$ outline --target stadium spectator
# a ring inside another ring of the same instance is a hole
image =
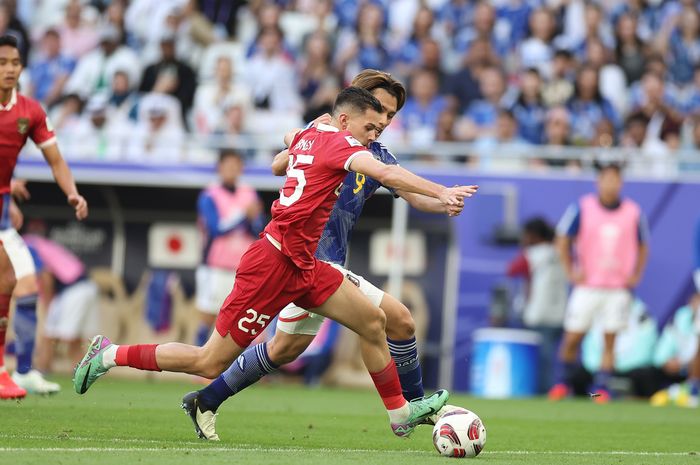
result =
[[[517,99],[510,109],[518,123],[518,128],[520,137],[532,144],[542,144],[544,137],[544,123],[547,110],[542,99],[542,81],[539,73],[534,67],[526,70],[520,77],[520,91]]]
[[[61,98],[61,99],[53,108],[50,113],[50,119],[57,132],[65,133],[67,134],[78,124],[85,101],[77,94],[68,94]]]
[[[637,16],[629,13],[623,13],[618,17],[615,30],[616,34],[615,61],[622,69],[626,78],[627,84],[630,85],[642,78],[645,69],[647,52],[647,47],[638,35],[638,23]]]
[[[134,122],[137,118],[137,108],[139,98],[134,85],[129,80],[129,73],[120,70],[115,72],[112,82],[111,88],[111,92],[108,96],[108,111],[110,120],[114,123],[124,124],[130,122]]]
[[[610,50],[604,46],[602,41],[595,38],[588,41],[586,49],[586,63],[598,71],[599,79],[599,86],[600,94],[612,104],[617,114],[621,115],[625,113],[627,109],[627,85],[624,73],[620,67],[612,61],[612,55]]]
[[[255,190],[239,181],[244,166],[242,154],[233,150],[221,150],[217,165],[218,181],[201,192],[197,203],[198,221],[203,239],[202,261],[196,272],[196,307],[200,314],[200,323],[195,343],[201,347],[209,339],[216,317],[231,287],[239,261],[246,250],[253,243],[264,227],[263,206]]]
[[[594,138],[596,125],[602,120],[606,119],[612,122],[616,130],[621,126],[617,112],[608,99],[603,96],[600,91],[598,72],[592,66],[584,65],[577,76],[574,94],[567,103],[572,119],[572,134],[573,142],[578,145],[590,145]]]
[[[300,60],[298,69],[299,81],[299,94],[307,104],[306,109],[308,111],[311,101],[319,98],[316,94],[320,91],[324,82],[331,74],[331,64],[332,52],[330,39],[326,33],[318,31],[307,38],[304,49],[304,54]],[[304,119],[309,121],[315,118],[308,119]]]
[[[187,114],[192,106],[197,85],[196,75],[190,66],[176,58],[176,38],[174,34],[166,31],[160,39],[161,56],[159,61],[149,66],[144,70],[139,90],[145,93],[152,92],[168,94],[176,98],[179,102],[181,110],[181,118],[184,125],[187,120]]]
[[[117,161],[123,159],[127,150],[129,137],[133,130],[133,123],[128,119],[112,119],[112,115],[109,111],[109,105],[108,94],[96,94],[90,98],[85,107],[84,112],[78,124],[71,132],[68,140],[71,150],[67,153],[67,157],[73,159],[82,159],[106,161]]]
[[[31,45],[30,38],[23,24],[16,15],[16,3],[13,1],[4,1],[0,3],[0,36],[7,35],[14,37],[17,40],[20,53],[21,60],[23,64],[27,65]]]
[[[384,12],[380,6],[374,3],[368,2],[361,5],[359,10],[355,30],[342,30],[338,38],[337,48],[336,69],[346,82],[350,82],[355,75],[363,69],[376,69],[381,70],[386,69],[390,59],[389,54],[384,44],[383,28],[385,20]]]
[[[446,84],[448,75],[444,69],[440,44],[437,40],[430,38],[425,38],[420,45],[420,57],[418,67],[432,71],[438,78],[440,93],[442,95],[446,94]]]
[[[574,93],[575,65],[575,61],[569,51],[563,49],[555,51],[552,63],[552,71],[551,76],[545,83],[543,87],[542,94],[543,99],[547,107],[553,107],[563,105],[567,102]]]
[[[405,40],[399,43],[397,48],[393,53],[392,62],[393,60],[392,68],[397,75],[405,78],[409,76],[412,70],[421,65],[422,45],[425,40],[432,39],[433,35],[434,19],[434,12],[429,8],[425,6],[419,8],[414,17],[412,32]]]
[[[99,32],[100,47],[81,57],[76,68],[65,86],[65,92],[78,94],[85,100],[94,93],[107,90],[116,71],[120,70],[128,72],[131,82],[138,82],[140,77],[140,62],[135,52],[129,48],[120,44],[122,38],[118,30],[112,26],[106,26]]]
[[[420,70],[415,73],[410,82],[411,97],[407,100],[400,118],[402,129],[407,140],[412,144],[426,147],[435,140],[436,132],[439,116],[448,107],[448,101],[442,96],[438,95],[438,80],[433,72],[426,70]]]
[[[630,114],[625,122],[624,131],[621,138],[621,144],[623,147],[634,148],[640,148],[643,144],[646,137],[647,125],[649,121],[647,117],[642,112],[636,112],[631,114]]]
[[[478,43],[474,44],[468,53],[464,55],[460,69],[453,73],[447,76],[444,87],[447,95],[454,103],[457,107],[460,114],[467,109],[471,102],[481,97],[479,86],[476,75],[478,74],[477,69],[482,66],[482,57],[478,54],[486,48],[486,44],[481,41],[483,45]]]
[[[555,31],[556,23],[555,19],[551,11],[545,8],[539,8],[532,13],[529,19],[529,23],[531,36],[520,44],[518,53],[519,63],[521,68],[537,68],[542,76],[548,78],[552,75],[551,63],[554,53],[552,42]]]
[[[493,66],[482,69],[479,75],[479,87],[482,97],[472,102],[469,106],[464,114],[464,120],[461,124],[460,137],[466,140],[472,140],[478,135],[493,133],[495,129],[495,125],[499,109],[505,105],[504,98],[506,87],[505,77],[501,69]]]
[[[512,112],[508,110],[501,109],[498,114],[495,126],[495,132],[492,134],[486,134],[478,136],[474,143],[474,153],[478,158],[480,168],[487,170],[497,169],[504,170],[516,170],[523,166],[520,158],[527,154],[530,144],[519,136],[518,123]],[[471,159],[470,162],[475,162],[475,159]]]
[[[56,103],[63,93],[63,89],[69,77],[76,65],[76,60],[63,54],[61,48],[60,36],[55,29],[48,29],[44,34],[41,42],[42,48],[42,53],[41,57],[35,60],[29,68],[32,87],[32,95],[46,105],[51,106]]]
[[[545,144],[555,146],[566,146],[571,145],[571,115],[565,107],[554,107],[547,112],[545,123]]]
[[[238,11],[246,2],[242,0],[195,0],[199,9],[206,17],[210,21],[214,24],[224,29],[229,37],[235,37],[237,24],[236,20]]]
[[[597,193],[586,195],[567,209],[557,227],[558,246],[563,266],[570,282],[575,286],[567,307],[564,325],[565,333],[560,355],[564,369],[558,383],[551,388],[549,394],[550,399],[557,400],[564,398],[571,392],[572,377],[576,370],[578,349],[584,336],[590,329],[594,321],[602,325],[604,333],[604,349],[600,369],[594,376],[594,391],[597,403],[610,401],[609,382],[614,366],[614,347],[616,334],[626,325],[631,301],[631,292],[641,280],[648,253],[649,232],[645,216],[638,205],[632,200],[620,197],[623,183],[620,165],[614,163],[598,164]],[[576,250],[576,262],[572,261],[571,247],[574,243]]]
[[[494,53],[501,59],[505,58],[509,50],[509,41],[499,35],[494,34],[494,29],[496,18],[496,10],[491,4],[482,1],[475,4],[473,12],[473,19],[471,27],[461,29],[460,33],[455,36],[455,42],[454,47],[456,52],[461,53],[468,52],[473,42],[477,40],[481,40],[489,42]]]
[[[525,327],[537,332],[540,336],[539,359],[539,392],[545,392],[553,384],[556,364],[556,354],[563,332],[563,325],[567,294],[567,286],[565,274],[554,246],[554,230],[545,219],[538,217],[527,220],[523,226],[521,241],[522,249],[518,255],[508,266],[507,273],[508,277],[521,277],[527,280],[527,288],[522,319]]]
[[[177,163],[182,161],[185,138],[185,134],[180,115],[181,111],[179,102],[176,98],[166,94],[150,93],[142,97],[139,106],[139,115],[136,127],[130,138],[130,143],[127,152],[127,159],[134,162],[145,163]]]
[[[79,59],[95,49],[100,44],[100,36],[95,25],[83,20],[82,15],[82,3],[78,0],[70,0],[66,6],[65,11],[65,18],[63,24],[57,27],[61,37],[61,47],[63,52],[68,56]]]
[[[249,109],[252,104],[250,97],[250,92],[245,85],[235,82],[234,77],[233,63],[228,56],[220,56],[216,61],[216,65],[213,82],[203,82],[197,88],[194,99],[193,117],[195,130],[202,134],[210,134],[223,126],[225,105],[238,104],[245,110]]]
[[[670,23],[674,26],[670,28],[662,27],[658,37],[659,49],[664,53],[668,63],[669,73],[674,82],[681,86],[688,84],[692,81],[694,68],[700,64],[700,14],[697,9],[697,4],[683,8],[679,13]]]
[[[251,91],[255,108],[275,112],[285,113],[292,112],[300,112],[302,105],[297,91],[296,76],[293,64],[284,55],[282,49],[282,31],[277,27],[268,27],[260,32],[257,42],[260,50],[249,59],[244,70],[244,82]]]

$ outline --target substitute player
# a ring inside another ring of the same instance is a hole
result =
[[[198,219],[203,238],[202,264],[196,269],[196,307],[200,314],[200,324],[196,338],[196,344],[201,346],[205,344],[210,335],[219,309],[230,291],[240,259],[247,249],[255,240],[264,227],[263,207],[257,192],[249,186],[238,182],[243,169],[243,158],[236,150],[225,149],[220,152],[217,165],[218,181],[204,189],[200,194],[197,205]]]
[[[568,277],[574,287],[567,306],[564,324],[565,333],[559,356],[564,368],[562,379],[549,390],[550,400],[558,400],[570,395],[573,375],[577,369],[578,351],[583,338],[596,318],[601,321],[604,332],[604,351],[600,370],[594,377],[594,401],[603,403],[610,400],[608,382],[614,368],[614,343],[616,333],[625,327],[632,300],[632,291],[640,281],[647,261],[649,233],[646,217],[636,202],[620,196],[623,183],[620,164],[610,163],[598,166],[597,194],[588,194],[567,209],[557,227],[558,243],[561,260]],[[572,260],[570,248],[575,241],[576,263]]]
[[[0,228],[3,232],[2,241],[8,243],[7,247],[20,246],[15,240],[16,233],[9,222],[11,180],[19,154],[27,139],[31,138],[41,150],[44,157],[51,168],[56,181],[67,197],[69,204],[74,208],[77,219],[82,220],[88,215],[88,203],[79,194],[68,166],[63,159],[58,148],[55,135],[43,109],[38,102],[22,95],[17,90],[17,84],[23,68],[16,39],[10,36],[0,36],[0,43],[0,219]],[[17,281],[13,264],[9,257],[5,245],[0,248],[0,398],[20,398],[26,396],[26,391],[15,384],[4,367],[4,348],[8,319],[10,298]]]
[[[272,208],[272,218],[261,238],[251,246],[241,260],[233,290],[220,310],[215,331],[204,348],[175,343],[157,345],[115,346],[104,336],[95,337],[82,362],[76,367],[74,386],[77,392],[84,393],[97,378],[103,375],[113,366],[124,365],[140,369],[178,371],[213,378],[221,374],[266,327],[285,305],[294,302],[339,322],[360,335],[363,358],[388,413],[393,432],[400,437],[410,434],[415,426],[439,410],[447,402],[448,392],[440,391],[431,396],[408,402],[403,398],[397,372],[388,350],[384,328],[386,320],[384,313],[370,302],[350,281],[330,265],[315,258],[315,250],[347,172],[351,170],[370,176],[389,186],[438,198],[444,205],[459,205],[476,190],[468,186],[448,188],[423,179],[397,166],[386,165],[374,159],[364,146],[375,140],[382,123],[382,104],[366,90],[351,86],[340,93],[334,105],[332,125],[320,125],[297,133],[292,140],[286,182]],[[217,440],[214,412],[201,410],[196,397],[185,396],[183,406],[191,416],[200,437]]]
[[[358,173],[348,173],[324,230],[316,254],[316,258],[330,263],[359,288],[375,306],[381,307],[387,317],[388,347],[396,365],[405,399],[410,400],[424,396],[421,371],[414,332],[415,324],[408,308],[397,300],[358,275],[344,268],[350,236],[366,201],[382,186],[378,181]],[[223,401],[251,385],[281,366],[296,359],[307,349],[320,329],[324,318],[291,303],[280,312],[274,338],[269,342],[250,347],[216,380],[208,387],[199,391],[199,403],[207,409],[215,412]],[[386,128],[404,104],[406,93],[404,87],[388,73],[375,70],[364,70],[356,76],[351,85],[370,91],[382,104],[384,121],[382,128]],[[393,194],[403,197],[413,206],[423,211],[456,215],[462,211],[462,206],[446,207],[434,198],[392,189]],[[381,143],[374,141],[368,147],[375,158],[386,164],[395,165],[398,161]],[[290,157],[286,150],[276,156],[272,164],[273,174],[284,175]]]

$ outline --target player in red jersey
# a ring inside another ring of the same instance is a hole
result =
[[[71,173],[58,148],[55,135],[43,109],[38,102],[19,94],[17,90],[18,80],[23,68],[16,39],[8,35],[0,37],[0,230],[12,229],[9,219],[11,181],[18,156],[27,139],[31,138],[41,150],[54,175],[55,180],[66,195],[69,203],[75,210],[76,219],[83,220],[88,214],[87,202],[79,194]],[[15,271],[4,246],[0,246],[0,399],[25,397],[26,392],[14,383],[4,367],[4,346],[8,319],[10,298],[16,283]]]
[[[384,329],[386,318],[382,310],[375,306],[349,281],[330,265],[315,258],[316,247],[337,196],[338,189],[350,170],[370,176],[388,186],[437,198],[445,205],[460,205],[477,190],[472,186],[447,188],[419,177],[396,165],[386,165],[374,159],[365,146],[377,138],[383,120],[381,103],[368,91],[351,86],[340,93],[334,106],[332,125],[321,125],[296,133],[290,145],[290,159],[286,182],[272,208],[272,219],[259,239],[248,250],[241,260],[233,290],[222,306],[216,322],[216,330],[204,347],[174,343],[155,345],[116,346],[103,336],[96,336],[81,363],[76,367],[74,386],[77,393],[83,393],[113,366],[122,365],[140,369],[178,371],[213,378],[219,375],[267,326],[273,317],[288,303],[292,301],[321,315],[334,319],[360,335],[363,359],[388,412],[393,432],[401,437],[410,434],[415,426],[442,407],[448,399],[447,391],[439,391],[431,396],[409,402],[404,399],[395,365],[389,353]],[[182,403],[193,420],[199,437],[216,440],[214,412],[201,408],[196,397],[186,397]]]

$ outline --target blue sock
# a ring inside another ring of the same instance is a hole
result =
[[[196,339],[195,344],[201,347],[205,345],[209,338],[212,330],[211,326],[201,323],[200,322],[196,335]]]
[[[208,386],[200,391],[200,402],[209,409],[216,411],[225,400],[260,380],[264,376],[274,371],[278,368],[271,360],[267,352],[267,344],[263,343],[246,349],[228,369]]]
[[[694,396],[698,396],[700,391],[700,379],[693,379],[688,381],[689,385],[690,389],[689,388],[690,395]]]
[[[600,389],[609,390],[609,382],[613,372],[600,370],[594,376],[594,389]]]
[[[415,336],[410,339],[401,341],[396,341],[387,339],[390,353],[396,365],[401,385],[404,398],[408,401],[425,396],[422,381],[422,375],[420,363],[418,356],[417,346]]]
[[[37,316],[36,312],[37,294],[17,298],[13,327],[15,332],[16,346],[17,367],[16,371],[21,374],[25,374],[30,371],[32,363],[32,359],[34,348],[37,323]]]

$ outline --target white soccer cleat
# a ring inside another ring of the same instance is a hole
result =
[[[33,369],[25,374],[21,374],[15,371],[12,375],[12,380],[19,386],[24,389],[29,393],[33,394],[48,395],[60,392],[61,388],[59,384],[46,380],[40,372],[34,369]]]
[[[425,424],[435,425],[440,418],[445,414],[449,412],[460,410],[465,410],[461,407],[459,407],[452,405],[446,404],[435,414],[429,417]]]
[[[217,413],[211,410],[203,409],[199,401],[199,391],[195,391],[187,394],[183,397],[181,407],[191,419],[195,427],[195,430],[199,438],[214,441],[220,440],[215,427]]]

